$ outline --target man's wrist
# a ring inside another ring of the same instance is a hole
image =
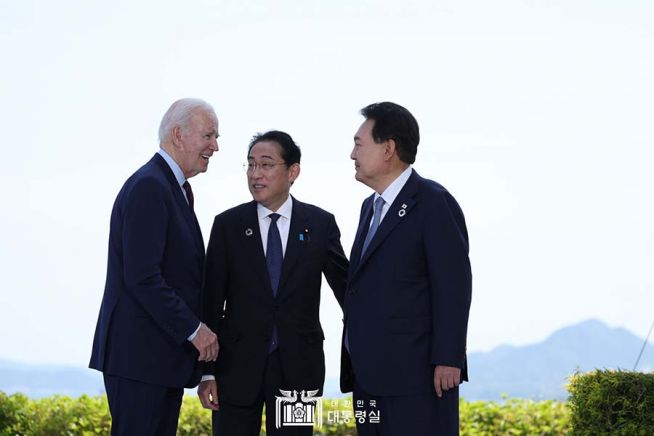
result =
[[[190,343],[191,342],[194,340],[198,333],[202,325],[201,321],[200,323],[196,329],[187,339]]]

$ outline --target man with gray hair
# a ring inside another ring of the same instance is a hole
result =
[[[210,158],[218,149],[218,120],[212,107],[206,102],[196,99],[181,99],[172,104],[162,119],[159,131],[160,148],[151,160],[134,173],[124,184],[115,201],[111,215],[107,274],[105,288],[94,338],[90,367],[102,371],[112,419],[112,435],[175,435],[184,387],[195,387],[200,379],[199,361],[215,361],[218,354],[217,336],[201,320],[201,294],[204,257],[204,241],[193,209],[194,199],[188,179],[207,170]]]

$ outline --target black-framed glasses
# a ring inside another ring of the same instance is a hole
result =
[[[258,167],[262,172],[266,173],[272,171],[275,166],[282,165],[286,165],[286,162],[265,162],[261,163],[251,162],[247,162],[242,165],[244,169],[247,173],[251,173],[255,172]]]

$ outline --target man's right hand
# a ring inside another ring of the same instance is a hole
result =
[[[217,394],[217,385],[216,380],[207,380],[201,382],[198,388],[198,395],[200,399],[201,403],[204,408],[216,411],[219,410],[219,406]]]
[[[199,353],[198,361],[214,361],[217,359],[219,348],[217,337],[204,323],[201,323],[200,329],[192,341],[192,343],[198,351]]]

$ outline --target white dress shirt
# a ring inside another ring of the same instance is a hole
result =
[[[409,166],[390,184],[382,194],[375,193],[374,199],[375,201],[381,196],[384,200],[384,204],[382,210],[380,221],[384,218],[390,207],[393,202],[406,183],[412,172],[412,168],[413,167]],[[372,217],[369,225],[369,227],[372,223]]]
[[[290,222],[292,211],[292,199],[290,195],[287,199],[279,208],[275,213],[280,215],[276,223],[279,231],[282,245],[282,253],[285,254],[290,227]],[[269,215],[274,212],[264,206],[260,203],[257,203],[257,209],[259,228],[264,252],[264,256],[267,251],[267,243],[268,233],[271,222]]]

